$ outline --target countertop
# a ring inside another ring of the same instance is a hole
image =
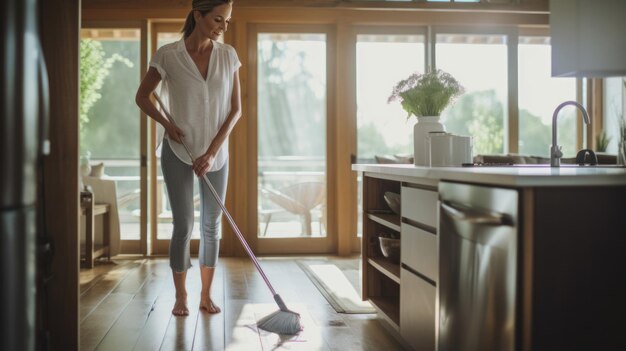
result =
[[[514,187],[575,186],[626,186],[626,168],[620,167],[601,167],[568,165],[557,168],[546,166],[528,165],[496,167],[422,167],[409,164],[353,164],[352,170],[357,171],[375,173],[405,177],[411,177],[424,178],[441,181],[445,180],[481,184],[498,185]]]

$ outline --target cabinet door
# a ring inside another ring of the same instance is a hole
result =
[[[401,272],[400,301],[400,331],[403,339],[409,343],[413,349],[423,351],[435,351],[436,297],[436,287],[420,278],[402,267]]]
[[[434,191],[411,187],[403,186],[401,192],[401,207],[402,217],[424,224],[436,229],[437,223],[438,192]]]
[[[437,235],[423,230],[406,223],[401,223],[401,245],[402,249],[401,254],[401,262],[410,268],[422,274],[436,283],[438,280],[438,268],[439,264],[438,259]]]

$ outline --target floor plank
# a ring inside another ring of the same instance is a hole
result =
[[[97,263],[92,269],[81,269],[79,282],[80,286],[80,294],[83,294],[97,283],[104,278],[105,274],[115,269],[119,269],[126,268],[125,265],[133,263],[133,261],[129,260],[119,260],[115,261],[111,261],[104,264]]]
[[[224,313],[210,314],[206,312],[202,312],[198,316],[193,346],[193,350],[225,350]],[[214,303],[223,311],[225,305],[224,282],[224,269],[219,266],[216,269],[214,279],[211,290],[211,297]]]
[[[127,306],[120,315],[117,322],[111,328],[99,344],[96,350],[107,351],[131,350],[137,342],[140,333],[145,327],[148,316],[152,310],[154,302],[147,299],[135,297]]]
[[[174,318],[171,313],[174,301],[174,298],[166,299],[165,297],[159,296],[153,305],[151,310],[147,317],[147,319],[143,329],[139,334],[137,342],[132,350],[141,351],[159,350],[165,336],[170,320]]]
[[[132,299],[132,294],[112,293],[107,296],[81,324],[80,337],[80,350],[85,351],[94,350],[106,335],[120,315]]]
[[[175,301],[173,281],[167,259],[155,259],[118,261],[114,264],[97,266],[92,270],[81,270],[81,350],[338,350],[403,350],[402,345],[384,328],[376,314],[338,314],[295,262],[301,257],[261,258],[260,263],[274,287],[290,309],[300,313],[305,330],[295,336],[281,336],[258,329],[255,321],[279,309],[264,281],[248,258],[220,258],[212,287],[212,298],[223,311],[218,314],[209,314],[198,309],[201,284],[198,266],[194,263],[187,276],[187,287],[190,315],[186,317],[175,317],[170,314]],[[345,260],[320,256],[313,258],[335,263],[339,268],[352,269],[358,266],[358,258]]]
[[[143,261],[121,265],[120,267],[115,267],[111,270],[107,272],[91,287],[84,292],[80,297],[80,312],[79,316],[81,324],[96,308],[126,277],[130,273],[137,269],[142,265]]]

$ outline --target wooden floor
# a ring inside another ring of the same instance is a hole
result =
[[[330,305],[292,258],[265,258],[260,261],[276,290],[285,301],[289,308],[300,313],[305,329],[295,337],[280,336],[257,329],[254,321],[278,309],[266,285],[248,258],[220,258],[212,290],[214,301],[223,309],[221,314],[210,315],[198,310],[200,282],[197,264],[190,269],[187,277],[188,301],[191,315],[184,317],[173,317],[170,312],[174,302],[174,289],[167,259],[117,260],[112,264],[98,265],[92,269],[82,269],[80,275],[80,350],[87,350],[316,350],[402,350],[402,347],[374,314],[338,314]]]

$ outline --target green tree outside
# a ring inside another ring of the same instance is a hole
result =
[[[447,131],[458,135],[473,136],[474,148],[473,147],[474,155],[481,154],[498,154],[504,152],[504,129],[503,125],[504,117],[504,110],[501,102],[497,99],[495,90],[488,90],[479,92],[467,93],[461,96],[456,103],[446,110],[442,115],[442,119]]]
[[[326,102],[324,98],[318,98],[310,85],[316,79],[311,72],[307,72],[303,63],[306,58],[306,52],[300,52],[296,56],[302,71],[290,76],[286,75],[282,66],[287,59],[287,51],[289,47],[283,42],[271,42],[268,50],[263,44],[260,50],[258,82],[258,135],[259,155],[263,157],[290,156],[303,156],[326,157],[326,110]]]
[[[81,45],[80,77],[81,81],[80,136],[81,152],[89,151],[93,158],[104,159],[135,159],[139,157],[139,110],[134,101],[134,96],[139,83],[139,67],[132,62],[139,62],[139,53],[140,47],[136,41],[97,41],[83,38]]]

